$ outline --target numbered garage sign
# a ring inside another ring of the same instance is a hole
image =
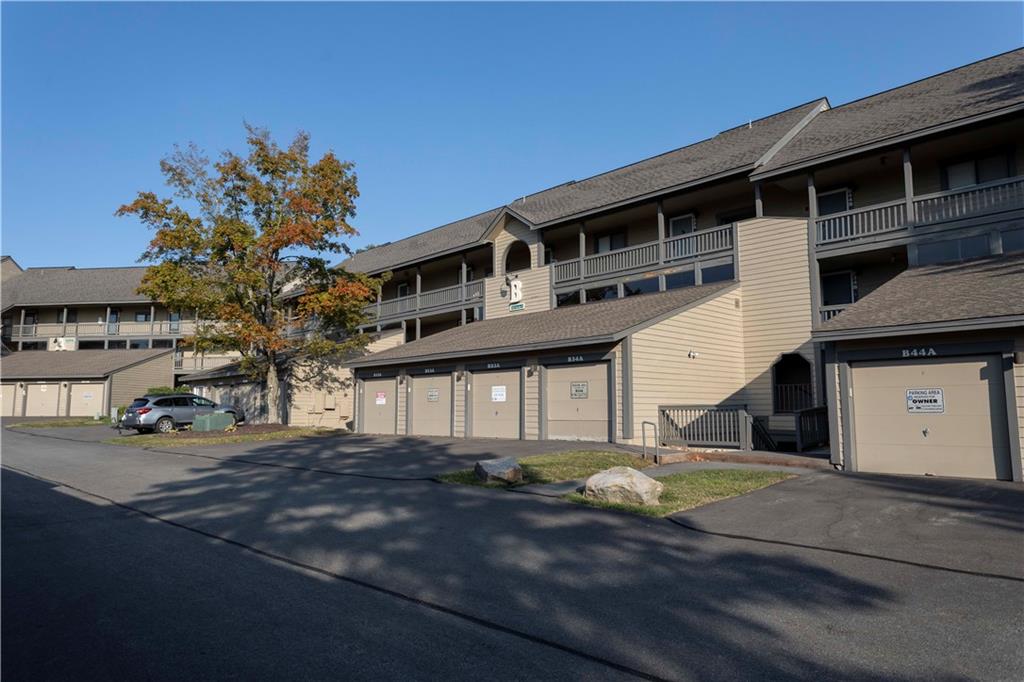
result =
[[[589,391],[589,383],[585,381],[581,382],[570,382],[570,399],[587,399]]]
[[[939,388],[917,388],[906,390],[906,400],[908,413],[944,413],[944,400],[943,389]]]
[[[491,402],[506,402],[507,391],[505,385],[491,385]]]
[[[376,392],[375,397],[375,405],[386,405],[387,401],[387,396],[386,392],[380,391],[381,392]]]
[[[439,402],[440,390],[437,388],[430,388],[427,390],[426,397],[428,402]]]

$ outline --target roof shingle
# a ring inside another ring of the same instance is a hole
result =
[[[46,268],[30,268],[11,277],[3,283],[2,296],[2,308],[6,309],[14,305],[69,305],[148,302],[149,298],[136,292],[146,271],[146,266],[131,267],[93,268],[80,269],[72,267]]]
[[[137,363],[173,353],[173,349],[151,349],[147,350],[81,350],[66,352],[20,351],[4,356],[0,364],[0,375],[4,380],[17,379],[49,379],[100,378]]]

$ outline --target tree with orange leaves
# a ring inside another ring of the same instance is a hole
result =
[[[199,321],[193,342],[198,350],[233,350],[241,352],[243,370],[252,377],[265,380],[269,418],[273,424],[283,421],[279,367],[285,361],[336,364],[365,348],[369,339],[357,327],[366,321],[362,309],[376,297],[381,280],[330,266],[324,255],[351,252],[344,241],[358,233],[348,222],[355,214],[357,180],[352,163],[341,161],[330,151],[311,164],[309,157],[309,134],[299,133],[287,148],[280,148],[265,130],[246,125],[248,153],[245,157],[227,151],[213,164],[195,145],[177,149],[161,163],[161,169],[176,198],[161,198],[151,192],[140,192],[134,201],[117,209],[118,216],[134,216],[156,232],[140,261],[151,263],[138,291],[174,310],[197,310]]]

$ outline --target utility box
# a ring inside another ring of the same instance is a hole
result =
[[[194,419],[192,426],[192,430],[198,432],[223,431],[234,424],[234,416],[224,413],[213,413],[205,415],[197,415]]]

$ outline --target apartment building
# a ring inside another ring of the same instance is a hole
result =
[[[834,108],[824,98],[730,129],[708,140],[581,181],[566,183],[486,212],[356,255],[345,266],[356,271],[395,273],[369,312],[372,328],[397,334],[407,342],[355,360],[355,427],[364,432],[418,435],[590,439],[639,444],[658,427],[662,440],[715,447],[804,447],[829,442],[834,463],[851,470],[1021,479],[1021,422],[1024,418],[1024,357],[1022,253],[1024,239],[1024,51],[1017,50]]]

